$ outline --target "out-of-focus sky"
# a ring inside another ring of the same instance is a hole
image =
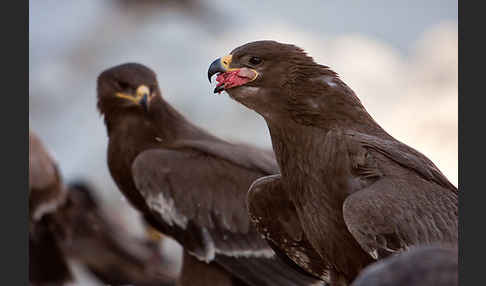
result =
[[[209,63],[216,58],[249,41],[271,39],[294,44],[304,48],[317,62],[330,66],[356,93],[372,116],[392,135],[428,156],[457,187],[458,181],[458,138],[457,134],[458,76],[458,60],[457,1],[442,0],[420,1],[333,1],[225,1],[221,0],[201,1],[132,1],[128,0],[38,1],[29,0],[29,128],[38,133],[58,162],[65,180],[87,179],[101,191],[100,195],[108,202],[120,201],[121,197],[110,177],[106,161],[107,136],[103,122],[96,109],[96,78],[103,69],[125,62],[141,62],[156,71],[164,97],[193,122],[226,139],[248,142],[271,148],[271,144],[266,125],[260,116],[231,100],[224,94],[214,96],[206,74]]]

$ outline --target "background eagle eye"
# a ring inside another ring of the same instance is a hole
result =
[[[127,83],[122,81],[118,81],[117,83],[121,90],[128,90],[130,87],[131,86]]]
[[[257,65],[261,63],[262,62],[261,58],[257,57],[252,57],[249,59],[249,63],[253,65]]]

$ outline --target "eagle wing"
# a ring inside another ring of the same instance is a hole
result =
[[[229,159],[229,152],[218,153],[214,150],[202,149],[194,144],[184,144],[185,148],[181,146],[177,149],[156,149],[145,151],[136,158],[132,166],[132,172],[135,184],[146,202],[153,215],[162,226],[161,230],[175,238],[189,253],[206,262],[215,261],[232,273],[251,285],[307,285],[316,281],[313,277],[309,277],[291,268],[277,257],[271,248],[250,225],[246,205],[246,193],[252,181],[266,174],[259,168],[246,164],[242,166]]]
[[[69,187],[67,205],[58,211],[53,218],[55,222],[55,233],[62,249],[71,259],[77,261],[87,268],[101,280],[106,283],[115,285],[136,284],[150,285],[155,284],[164,285],[176,279],[170,272],[166,270],[165,259],[159,252],[158,245],[147,239],[131,236],[125,229],[124,225],[118,223],[108,216],[103,209],[99,207],[98,200],[94,195],[93,190],[83,185],[73,185]]]
[[[434,163],[421,153],[407,145],[396,140],[386,139],[371,135],[349,130],[348,129],[345,133],[351,140],[374,152],[380,153],[390,160],[404,168],[414,172],[424,179],[435,183],[456,193],[458,192],[457,188],[446,178]]]
[[[281,176],[278,174],[260,178],[252,184],[248,193],[248,210],[251,221],[255,225],[258,232],[262,234],[275,251],[277,255],[299,269],[303,269],[312,275],[324,281],[329,282],[329,271],[326,267],[329,263],[324,262],[317,252],[313,248],[307,239],[303,231],[294,206],[284,191],[280,186],[280,180]]]
[[[364,165],[353,164],[358,173],[375,174],[372,183],[360,190],[350,195],[343,204],[343,211],[344,219],[349,230],[364,250],[375,258],[386,256],[393,252],[402,251],[416,244],[429,244],[434,243],[457,244],[458,211],[457,190],[445,177],[432,162],[419,152],[397,141],[388,140],[356,132],[347,132],[354,144],[358,143],[365,149],[372,164],[365,162]]]

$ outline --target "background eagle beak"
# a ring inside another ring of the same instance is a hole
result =
[[[225,67],[222,65],[221,58],[217,58],[219,59],[214,60],[209,67],[208,72],[208,79],[211,84],[211,77],[215,74],[221,72],[225,72],[227,71]]]
[[[140,100],[139,103],[141,105],[145,111],[146,113],[148,110],[148,95],[146,94],[144,94]]]

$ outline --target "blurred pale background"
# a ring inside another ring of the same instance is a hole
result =
[[[272,39],[297,45],[303,48],[320,63],[330,66],[355,91],[374,118],[392,135],[427,155],[457,187],[458,181],[458,127],[457,116],[458,94],[458,58],[457,1],[444,0],[380,1],[225,1],[221,0],[201,1],[132,1],[128,0],[38,1],[29,0],[29,127],[38,133],[58,162],[65,180],[86,179],[95,186],[106,203],[114,208],[126,204],[111,179],[106,162],[107,137],[104,124],[96,109],[96,77],[104,69],[125,62],[140,62],[155,70],[165,98],[193,122],[226,139],[249,142],[270,148],[271,144],[266,125],[257,114],[232,101],[224,94],[212,96],[213,85],[208,84],[206,72],[211,61],[245,42],[263,39]],[[126,207],[119,215],[131,213]]]

